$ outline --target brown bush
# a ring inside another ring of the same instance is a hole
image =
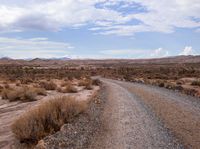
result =
[[[18,82],[14,85],[19,86],[21,86],[21,84],[22,83]]]
[[[68,93],[77,93],[78,92],[77,89],[72,85],[70,84],[64,88],[64,91]]]
[[[85,86],[85,89],[91,90],[92,88],[93,90],[92,85],[92,80],[90,79],[84,79],[80,81],[78,85],[81,86]]]
[[[60,86],[63,87],[68,86],[66,85],[71,84],[71,82],[69,81],[63,81]]]
[[[29,143],[31,143],[29,142],[35,143],[39,140],[48,135],[54,133],[59,130],[61,126],[65,123],[69,122],[71,120],[80,113],[84,111],[87,107],[87,102],[85,101],[80,102],[71,97],[64,96],[62,97],[57,97],[53,99],[51,99],[41,103],[39,106],[35,107],[21,116],[13,123],[12,128],[12,132],[16,135],[14,136],[22,142]]]
[[[73,85],[69,84],[63,88],[57,88],[57,91],[63,93],[77,93],[78,91]]]
[[[101,82],[99,79],[96,79],[92,80],[92,85],[94,85],[98,86],[102,83]]]
[[[81,86],[87,86],[87,85],[92,83],[93,82],[89,79],[83,79],[79,81],[78,85]]]
[[[45,89],[48,90],[55,90],[57,87],[57,85],[53,82],[52,81],[48,82],[43,81],[39,83],[40,87]]]
[[[43,88],[33,88],[33,90],[37,95],[41,95],[46,96],[47,94],[46,90]]]
[[[4,87],[0,85],[0,92],[3,92],[1,91],[5,88]]]
[[[200,86],[200,80],[194,80],[196,81],[192,81],[191,85],[196,86]]]
[[[36,100],[35,98],[37,94],[30,88],[28,88],[22,87],[24,88],[20,88],[12,89],[13,88],[8,89],[4,89],[1,94],[2,94],[2,99],[8,99],[10,101],[18,101],[16,100],[25,101],[32,101]]]
[[[9,89],[10,87],[10,85],[6,83],[4,86],[4,88]]]

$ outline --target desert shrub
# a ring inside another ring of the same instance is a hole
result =
[[[26,84],[33,83],[33,80],[29,78],[22,78],[24,79],[20,79],[20,80],[22,84]]]
[[[66,83],[64,87],[58,87],[57,90],[58,92],[65,93],[76,93],[79,91],[70,83],[67,84]]]
[[[64,81],[61,83],[61,87],[64,87],[70,85],[68,84],[73,84],[69,81]]]
[[[85,86],[85,89],[91,90],[92,88],[92,80],[90,79],[84,79],[80,81],[78,85],[81,86]]]
[[[12,102],[13,101],[19,101],[17,100],[26,102],[30,101],[34,101],[36,100],[35,98],[37,94],[37,93],[33,88],[21,87],[23,88],[19,88],[13,89],[14,88],[7,89],[3,89],[3,90],[1,94],[2,95],[2,99],[7,99]]]
[[[192,81],[191,85],[196,86],[200,86],[200,80],[194,80],[196,81]]]
[[[89,79],[83,79],[79,81],[78,85],[81,86],[87,86],[87,85],[92,83],[93,82]]]
[[[160,87],[164,87],[165,86],[164,82],[161,82],[157,85]]]
[[[99,79],[96,79],[92,80],[92,85],[94,85],[98,86],[102,83],[101,82]]]
[[[0,85],[0,93],[4,88],[4,87]]]
[[[86,84],[85,89],[90,90],[92,90],[93,89],[92,84],[93,83],[88,83],[90,84]]]
[[[9,99],[10,95],[10,93],[14,90],[10,88],[3,88],[2,92],[1,93],[2,99]]]
[[[65,123],[69,122],[71,120],[80,113],[84,111],[87,107],[87,102],[85,101],[78,101],[71,97],[64,96],[62,97],[56,97],[52,99],[44,101],[41,104],[20,116],[13,124],[12,127],[12,131],[15,135],[15,137],[21,141],[26,143],[30,142],[35,143],[39,140],[48,135],[54,133],[59,130],[61,126]]]
[[[46,96],[47,94],[46,90],[43,88],[35,88],[33,89],[34,91],[37,95],[41,95]]]
[[[65,89],[62,89],[62,92],[65,93],[77,93],[78,91],[73,85],[69,85],[63,88]]]
[[[21,84],[22,83],[18,82],[14,85],[19,86],[21,86]]]
[[[57,86],[54,82],[50,81],[50,82],[43,81],[39,83],[40,87],[45,89],[48,90],[54,90],[58,87]]]
[[[10,87],[10,85],[6,83],[4,86],[4,88],[9,89]]]

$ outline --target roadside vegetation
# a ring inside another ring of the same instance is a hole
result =
[[[59,130],[60,130],[60,128],[63,124],[68,122],[78,115],[80,113],[87,109],[88,102],[84,101],[78,101],[71,97],[64,96],[62,97],[57,97],[46,101],[41,103],[40,105],[33,108],[22,115],[14,122],[12,126],[12,130],[15,135],[15,137],[23,143],[37,143],[37,141],[50,134],[52,134]]]

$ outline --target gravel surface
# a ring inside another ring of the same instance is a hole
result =
[[[195,97],[189,96],[169,90],[161,88],[148,85],[131,83],[126,82],[114,81],[116,83],[124,88],[133,95],[137,95],[144,104],[148,106],[151,110],[163,123],[166,128],[171,131],[178,140],[184,144],[185,148],[199,149],[200,145],[200,99]]]
[[[182,148],[184,147],[180,144],[178,142],[161,123],[159,120],[140,99],[139,97],[134,95],[127,90],[119,84],[114,81],[106,79],[102,79],[106,86],[107,94],[107,102],[102,119],[103,126],[101,132],[98,136],[94,138],[90,147],[90,148],[101,149],[130,149],[134,148],[138,149],[142,149],[146,148],[151,149],[163,148],[167,149],[171,149],[175,148],[176,149]]]

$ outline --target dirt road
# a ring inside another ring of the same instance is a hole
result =
[[[103,149],[151,149],[165,148],[172,149],[190,148],[197,149],[200,147],[200,104],[199,99],[183,95],[164,89],[146,85],[123,82],[106,79],[101,79],[106,86],[107,96],[108,102],[105,108],[102,120],[103,126],[99,134],[93,140],[90,148]]]

